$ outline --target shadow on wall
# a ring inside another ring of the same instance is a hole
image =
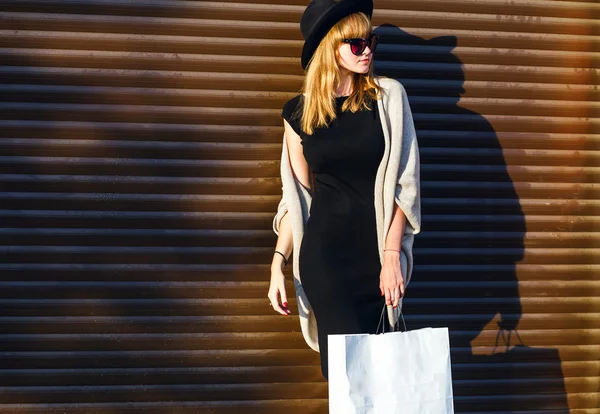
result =
[[[376,74],[401,80],[409,95],[420,98],[411,100],[420,147],[423,208],[423,233],[415,239],[415,270],[404,307],[409,329],[431,326],[449,326],[452,350],[453,384],[456,412],[495,410],[559,410],[568,408],[559,354],[556,349],[529,347],[519,341],[517,330],[522,314],[515,263],[523,259],[524,250],[525,222],[516,191],[509,175],[498,138],[491,124],[480,113],[458,106],[465,79],[461,61],[451,52],[457,41],[456,36],[442,36],[428,40],[412,35],[393,25],[383,25],[375,29],[381,40],[376,56]],[[511,332],[510,346],[505,346]]]

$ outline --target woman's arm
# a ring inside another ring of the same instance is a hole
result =
[[[274,310],[286,316],[290,313],[287,303],[287,296],[285,286],[285,277],[283,273],[283,269],[285,265],[284,259],[279,253],[274,253],[271,268],[271,274],[270,285],[268,293],[268,297]],[[289,220],[289,215],[286,213],[280,221],[278,237],[275,250],[283,254],[287,260],[292,252],[293,246],[293,239],[291,226]]]
[[[301,139],[284,119],[284,124],[289,160],[295,178],[306,188],[310,189],[310,171],[302,151]],[[285,286],[285,278],[283,272],[283,268],[285,264],[284,259],[280,254],[274,252],[271,268],[271,281],[268,296],[274,309],[278,312],[287,316],[290,312],[287,306],[287,296]],[[278,226],[276,225],[278,232],[278,237],[275,250],[283,254],[288,259],[293,249],[293,238],[291,226],[287,212],[280,220]]]
[[[388,305],[398,306],[399,298],[403,296],[405,288],[404,281],[404,276],[402,275],[400,257],[401,246],[406,224],[406,216],[400,207],[395,202],[391,224],[385,241],[384,254],[384,260],[380,276],[380,289],[382,296],[385,295],[386,303]]]

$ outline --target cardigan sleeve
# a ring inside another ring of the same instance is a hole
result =
[[[280,223],[282,219],[288,211],[287,204],[283,196],[282,194],[282,196],[278,206],[276,214],[273,221],[273,230],[277,236],[278,234],[279,236]]]
[[[286,135],[284,132],[282,142],[282,148],[280,164],[280,169],[282,185],[282,195],[279,203],[277,209],[277,211],[273,220],[273,230],[277,236],[279,235],[280,223],[282,219],[288,211],[288,204],[286,200],[286,178],[289,174],[289,158],[287,148],[287,144]]]
[[[420,164],[418,144],[411,110],[406,92],[403,86],[400,83],[400,90],[402,98],[402,147],[399,171],[395,194],[395,201],[404,213],[407,219],[407,224],[405,232],[415,234],[419,233],[421,225],[420,184]]]

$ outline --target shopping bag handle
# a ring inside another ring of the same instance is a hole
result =
[[[499,326],[500,329],[499,329],[497,334],[494,348],[492,352],[492,356],[496,354],[496,350],[498,346],[500,335],[502,335],[502,339],[503,339],[506,346],[507,351],[508,351],[510,346],[511,336],[512,331],[514,331],[518,339],[522,346],[526,346],[525,345],[516,329],[505,329]],[[503,332],[507,331],[508,332],[508,336],[506,339]]]
[[[388,306],[384,304],[381,314],[379,322],[376,330],[376,334],[380,334],[380,326],[382,329],[381,333],[385,333],[385,328],[384,317],[386,313]],[[403,323],[404,327],[404,331],[408,331],[403,315],[402,311],[400,310],[399,309],[399,313]],[[394,326],[392,331],[396,331],[398,330],[396,325],[399,324],[399,319]]]

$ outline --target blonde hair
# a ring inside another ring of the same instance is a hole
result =
[[[312,135],[316,128],[325,127],[336,118],[335,101],[335,90],[341,80],[341,73],[339,61],[339,46],[343,39],[348,38],[366,37],[372,30],[371,20],[364,13],[355,13],[346,17],[335,24],[321,41],[308,65],[302,91],[304,95],[304,103],[302,107],[301,128],[307,135]],[[373,74],[373,60],[366,74],[353,73],[353,90],[342,106],[342,111],[356,112],[361,109],[371,109],[370,104],[371,99],[376,100],[380,93],[380,88],[375,82]]]

